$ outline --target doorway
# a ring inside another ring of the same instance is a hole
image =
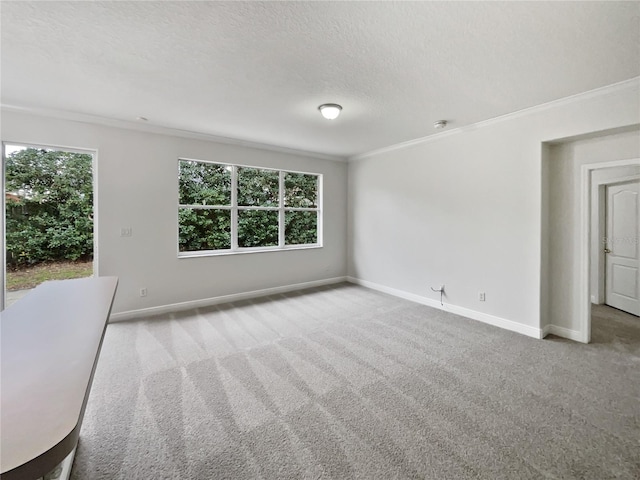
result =
[[[590,274],[593,261],[592,256],[593,250],[597,248],[601,254],[596,256],[602,260],[603,269],[606,265],[604,248],[600,245],[592,245],[592,228],[599,228],[593,225],[593,216],[599,217],[600,232],[606,232],[605,222],[606,216],[606,202],[602,200],[606,195],[606,186],[612,184],[626,183],[637,179],[637,174],[632,178],[628,178],[605,181],[597,180],[597,173],[620,167],[629,167],[636,168],[640,166],[640,159],[634,158],[632,159],[592,164],[585,164],[581,166],[580,197],[580,230],[578,292],[577,317],[579,328],[575,339],[584,343],[589,343],[591,336],[591,307],[592,303]],[[605,274],[600,269],[601,286],[603,287],[599,296],[604,302]],[[598,192],[598,198],[592,198],[592,192]],[[640,286],[636,284],[636,291]],[[635,242],[639,241],[636,236]],[[599,237],[604,238],[605,234]],[[602,302],[592,302],[597,304]]]
[[[2,307],[8,307],[44,281],[89,277],[95,273],[95,192],[94,172],[95,156],[94,152],[63,148],[7,143],[3,144],[2,166],[4,193],[3,235],[4,245],[3,252]]]
[[[604,256],[604,300],[605,304],[636,316],[640,316],[640,247],[639,241],[640,235],[640,180],[634,180],[606,185],[604,198],[605,204],[605,233],[602,244]]]

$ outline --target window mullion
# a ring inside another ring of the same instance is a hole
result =
[[[207,210],[230,210],[232,206],[226,205],[219,205],[185,204],[179,204],[179,208],[187,209],[191,209],[198,210],[196,209]]]
[[[285,194],[284,190],[285,184],[284,180],[285,172],[283,171],[279,171],[279,235],[279,247],[284,247],[285,243],[285,217],[284,202]]]
[[[235,252],[238,248],[238,213],[237,200],[238,196],[237,191],[237,181],[238,177],[237,166],[232,166],[231,175],[231,250]]]
[[[255,206],[251,205],[249,206],[237,206],[238,210],[245,210],[264,211],[278,211],[280,207],[273,207]]]

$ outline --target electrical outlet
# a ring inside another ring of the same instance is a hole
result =
[[[139,292],[140,297],[146,297],[147,295],[147,288],[141,288]]]
[[[122,227],[120,231],[120,236],[123,237],[131,237],[132,235],[132,228],[130,227]]]
[[[485,292],[479,292],[478,297],[479,301],[484,302],[486,299]]]

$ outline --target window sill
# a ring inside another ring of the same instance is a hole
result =
[[[220,256],[239,255],[259,253],[277,252],[281,252],[295,250],[317,249],[322,248],[322,244],[312,244],[308,245],[299,245],[280,247],[245,248],[232,251],[231,250],[217,251],[178,252],[178,259],[203,257]]]

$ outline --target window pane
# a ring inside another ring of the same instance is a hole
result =
[[[285,173],[285,205],[289,207],[298,208],[313,208],[317,207],[318,175],[311,175],[295,173]]]
[[[278,246],[278,211],[253,210],[238,210],[238,247],[253,247]]]
[[[179,251],[193,251],[208,250],[231,249],[231,211],[218,209],[201,209],[181,208],[178,213],[179,215]]]
[[[285,214],[285,245],[308,244],[317,244],[317,235],[318,213],[314,211],[313,212],[301,211],[287,211]]]
[[[279,178],[279,172],[271,170],[263,170],[252,168],[243,168],[238,168],[238,205],[243,206],[267,206],[278,207]]]
[[[183,205],[230,205],[231,201],[231,167],[226,165],[214,164],[192,161],[180,160],[179,165],[179,203]]]

